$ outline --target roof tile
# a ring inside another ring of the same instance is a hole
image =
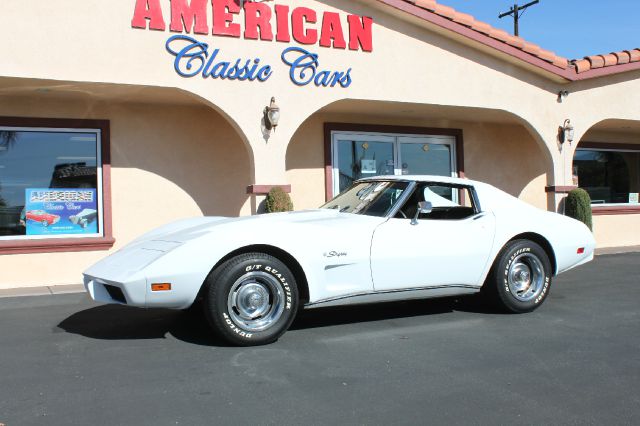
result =
[[[436,4],[436,6],[434,12],[435,13],[439,15],[447,18],[453,20],[457,13],[456,12],[452,7],[447,6],[439,4]]]
[[[605,66],[605,62],[603,57],[600,55],[592,55],[585,58],[590,62],[590,66],[592,69],[597,68],[601,68]]]
[[[575,66],[577,73],[581,73],[590,70],[591,68],[590,62],[586,59],[572,61]]]
[[[630,56],[630,62],[635,62],[640,61],[640,49],[634,49],[632,50],[627,52]]]
[[[420,7],[424,9],[428,10],[432,12],[434,11],[438,3],[434,0],[415,0],[415,4]]]
[[[456,13],[453,19],[455,22],[459,23],[468,27],[471,27],[473,22],[475,21],[474,17],[471,15],[463,13]]]
[[[616,52],[612,53],[617,57],[617,64],[625,64],[630,62],[630,54],[627,52],[623,52]]]
[[[602,55],[602,56],[604,60],[604,67],[616,65],[618,64],[618,57],[613,54],[608,54],[606,55]]]

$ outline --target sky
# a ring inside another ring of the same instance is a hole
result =
[[[527,40],[568,59],[576,59],[595,54],[605,54],[610,52],[640,48],[640,0],[540,0],[540,3],[527,9],[520,21],[520,36]],[[471,14],[477,19],[513,34],[513,19],[509,17],[498,19],[500,12],[508,12],[514,4],[524,5],[532,0],[437,0],[441,4],[452,7],[460,12]]]

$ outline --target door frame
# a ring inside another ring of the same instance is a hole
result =
[[[452,145],[452,165],[453,175],[459,177],[464,177],[464,152],[463,133],[462,129],[418,127],[345,123],[326,122],[324,126],[325,164],[325,197],[327,201],[338,195],[334,193],[335,176],[334,165],[336,164],[334,160],[334,134],[339,133],[350,133],[362,135],[390,137],[415,137],[446,136],[453,137],[455,142]],[[395,167],[399,166],[398,165],[399,156],[397,151],[398,147],[398,141],[394,142]]]

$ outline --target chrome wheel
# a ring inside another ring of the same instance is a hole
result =
[[[517,256],[511,264],[507,272],[507,279],[509,290],[516,299],[520,301],[527,302],[536,299],[543,290],[545,281],[544,267],[541,260],[535,255],[530,253],[525,253]]]
[[[235,281],[230,290],[227,303],[229,315],[234,323],[240,328],[247,331],[256,332],[266,330],[278,321],[282,315],[285,307],[285,297],[283,289],[278,280],[273,276],[267,273],[258,271],[245,274]]]

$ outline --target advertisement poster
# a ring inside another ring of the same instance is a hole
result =
[[[25,219],[27,235],[61,235],[94,234],[98,232],[96,189],[66,189],[62,188],[42,189],[26,188],[25,193]]]

